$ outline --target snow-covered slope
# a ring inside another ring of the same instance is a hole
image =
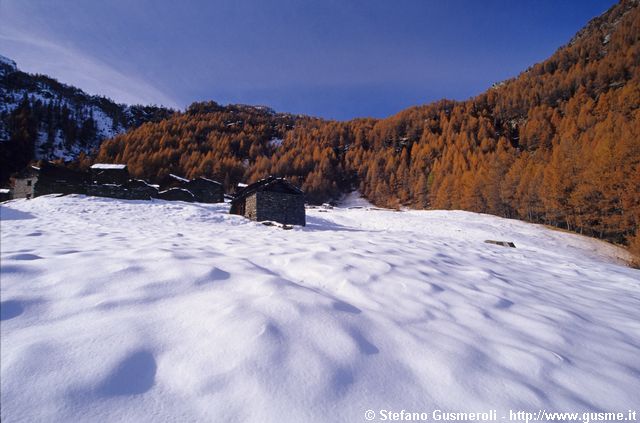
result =
[[[9,141],[11,137],[11,128],[20,133],[29,133],[35,138],[29,140],[33,145],[34,154],[33,159],[60,159],[71,160],[77,158],[80,153],[88,153],[99,147],[102,141],[148,121],[157,121],[169,115],[174,111],[154,106],[128,106],[116,103],[104,97],[90,95],[77,88],[61,83],[54,79],[43,75],[34,75],[21,72],[13,60],[0,55],[0,142]],[[31,116],[31,121],[22,120],[13,115],[20,115],[21,109],[26,116]]]
[[[17,71],[17,67],[16,62],[2,55],[0,55],[0,77],[4,76],[8,73]]]
[[[525,223],[466,212],[401,212],[367,209],[308,209],[308,227],[285,231],[226,214],[227,205],[122,201],[76,196],[6,202],[1,208],[1,397],[3,422],[29,421],[324,422],[364,421],[366,409],[422,412],[498,410],[498,416],[509,416],[509,410],[589,411],[628,411],[640,403],[640,272],[620,264],[625,252],[602,242]],[[514,241],[515,249],[483,243],[487,239]]]

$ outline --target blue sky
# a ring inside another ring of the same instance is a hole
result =
[[[197,100],[268,105],[276,110],[339,119],[370,116],[386,117],[412,105],[428,103],[441,98],[465,99],[484,91],[490,84],[513,76],[547,57],[573,36],[591,18],[604,12],[613,4],[613,0],[415,0],[321,0],[243,0],[217,1],[195,0],[0,0],[0,54],[13,58],[24,71],[44,73],[94,94],[102,94],[124,103],[153,103],[182,108]]]

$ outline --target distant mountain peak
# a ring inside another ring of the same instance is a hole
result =
[[[18,70],[16,62],[0,54],[0,76],[4,76],[6,74],[17,71]]]

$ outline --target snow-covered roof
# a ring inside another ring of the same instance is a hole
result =
[[[125,169],[127,165],[121,164],[108,164],[98,163],[91,166],[91,169]]]
[[[170,177],[179,181],[184,182],[189,182],[189,179],[181,177],[177,175],[173,174],[169,174]]]
[[[188,189],[177,187],[173,187],[166,190],[160,191],[160,194],[170,192],[180,191],[188,193],[191,195],[194,195]]]
[[[0,189],[0,193],[5,194],[10,193],[10,189],[6,189],[2,188],[4,189]]]
[[[223,185],[220,182],[210,179],[204,177],[200,177],[197,179],[203,180],[207,182],[213,183],[219,185]]]
[[[135,184],[134,183],[142,185],[143,184],[147,186],[152,187],[158,189],[159,187],[159,185],[150,184],[150,183],[142,179],[133,179],[128,182],[129,185]]]

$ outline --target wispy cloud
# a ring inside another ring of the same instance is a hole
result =
[[[8,23],[7,15],[3,14],[0,27],[0,54],[8,57],[17,62],[19,69],[26,72],[46,74],[57,79],[61,82],[81,88],[87,93],[106,96],[120,103],[133,104],[156,104],[170,107],[179,108],[178,103],[161,91],[150,84],[133,76],[124,74],[114,67],[69,46],[62,45],[53,39],[47,39],[40,35],[17,29]]]

